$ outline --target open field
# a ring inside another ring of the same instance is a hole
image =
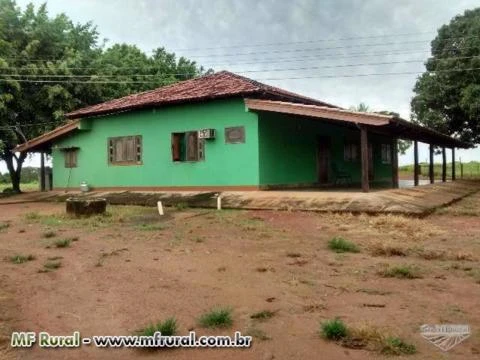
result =
[[[34,191],[38,191],[39,189],[39,183],[37,182],[32,182],[28,183],[21,183],[20,185],[21,191],[26,192]],[[0,193],[2,193],[4,189],[10,188],[12,187],[10,183],[0,183]]]
[[[455,165],[456,177],[458,179],[462,178],[462,172],[463,174],[463,178],[468,179],[476,179],[480,178],[480,162],[474,161],[466,163],[462,163],[456,162]],[[399,177],[404,179],[411,178],[413,179],[414,173],[414,168],[413,164],[399,166]],[[420,163],[420,177],[426,179],[429,177],[429,163]],[[436,179],[441,179],[442,173],[442,163],[434,163],[434,174]],[[452,163],[447,163],[447,178],[450,179],[452,172]]]
[[[63,203],[37,203],[0,205],[0,349],[0,358],[45,359],[126,359],[137,358],[192,359],[287,359],[298,358],[353,359],[392,358],[392,353],[403,353],[398,358],[421,359],[439,359],[443,353],[419,335],[419,326],[423,324],[469,324],[473,332],[471,337],[448,352],[448,359],[471,359],[480,356],[480,314],[478,307],[480,287],[480,194],[476,193],[424,219],[387,215],[377,216],[304,213],[283,211],[216,211],[180,207],[167,209],[167,215],[160,219],[155,208],[110,206],[108,216],[79,219],[65,218]],[[129,335],[140,329],[172,317],[176,318],[179,334],[187,334],[192,328],[199,334],[232,335],[235,330],[254,336],[251,349],[176,349],[165,351],[144,351],[128,349],[97,349],[89,345],[73,350],[42,350],[37,347],[27,350],[12,350],[7,347],[11,330],[45,331],[65,335],[78,329],[83,336],[102,335]],[[213,320],[204,313],[215,307],[231,310],[221,327],[210,329],[201,326]],[[337,324],[326,322],[337,317],[348,327],[349,341],[324,339]],[[324,337],[320,335],[322,322]]]

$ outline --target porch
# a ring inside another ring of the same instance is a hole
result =
[[[74,191],[29,192],[0,199],[0,205],[16,203],[43,202],[52,202],[65,201],[68,197],[77,196],[83,196],[87,198],[106,198],[109,204],[150,206],[156,207],[159,200],[166,206],[174,206],[180,203],[184,206],[217,209],[217,197],[221,196],[221,204],[223,209],[241,209],[334,212],[363,213],[378,214],[382,213],[391,214],[398,214],[421,217],[429,214],[436,209],[459,200],[480,190],[480,181],[468,180],[459,180],[454,182],[438,183],[413,188],[380,190],[367,193],[341,190],[333,191],[319,191],[315,189],[273,191],[248,191],[198,192],[187,191],[179,192],[112,191],[105,192],[95,191],[84,194]]]
[[[435,131],[402,119],[393,114],[363,113],[348,110],[288,102],[253,99],[244,99],[247,109],[258,114],[259,127],[260,189],[275,189],[313,187],[327,188],[338,187],[361,188],[363,192],[369,192],[371,188],[399,188],[398,167],[398,140],[413,140],[415,169],[414,186],[419,186],[418,157],[418,142],[424,142],[430,145],[429,182],[434,184],[434,151],[439,148],[442,153],[442,182],[447,182],[447,149],[451,149],[452,167],[451,181],[456,180],[455,167],[455,148],[468,148],[470,145]]]

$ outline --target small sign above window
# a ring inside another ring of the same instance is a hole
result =
[[[241,143],[245,143],[245,130],[244,126],[238,126],[236,127],[229,127],[225,128],[225,143],[236,144]]]

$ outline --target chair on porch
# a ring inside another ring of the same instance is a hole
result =
[[[347,184],[351,184],[352,180],[350,173],[344,170],[338,168],[336,164],[332,163],[331,165],[333,177],[333,182],[335,185],[340,183]]]

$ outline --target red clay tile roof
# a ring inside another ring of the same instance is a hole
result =
[[[71,112],[66,115],[70,119],[114,113],[140,108],[150,107],[171,104],[175,104],[231,97],[235,96],[294,102],[299,103],[332,107],[336,106],[261,83],[251,79],[232,73],[226,71],[222,71],[211,75],[208,75],[162,87],[157,89],[127,96],[84,108]]]

